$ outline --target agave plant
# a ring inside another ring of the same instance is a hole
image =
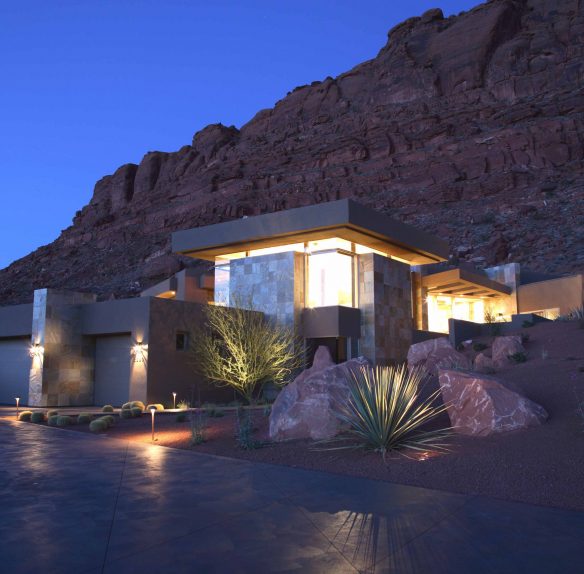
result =
[[[446,405],[436,405],[435,401],[440,391],[436,391],[425,398],[420,397],[422,383],[427,373],[421,368],[408,369],[406,364],[399,366],[384,366],[372,367],[364,365],[357,369],[348,371],[350,393],[347,402],[337,404],[337,416],[349,426],[349,434],[357,443],[344,448],[360,446],[380,452],[385,462],[386,452],[405,448],[417,451],[447,451],[447,445],[445,440],[450,433],[450,427],[427,430],[421,428],[446,410]]]

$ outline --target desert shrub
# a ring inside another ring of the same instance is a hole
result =
[[[108,426],[107,422],[101,417],[90,422],[89,427],[90,431],[93,432],[102,432],[106,430],[107,430]]]
[[[123,419],[128,419],[132,418],[133,415],[131,409],[126,409],[122,408],[122,409],[120,412],[120,417]]]
[[[24,410],[19,413],[18,421],[28,422],[31,422],[33,412],[29,410]]]
[[[149,404],[148,406],[147,404],[146,410],[150,411],[153,408],[158,411],[163,411],[165,410],[163,405],[161,404]]]
[[[206,418],[203,413],[204,412],[200,409],[196,411],[192,410],[190,414],[191,432],[191,445],[195,446],[204,443],[206,440],[205,432],[206,428]]]
[[[114,410],[113,406],[109,405],[104,405],[102,408],[102,412],[107,413],[113,413],[114,411]]]
[[[488,348],[488,345],[485,344],[481,342],[476,342],[474,343],[473,344],[473,350],[477,352],[480,352]]]
[[[132,407],[130,411],[132,417],[137,418],[137,417],[141,417],[143,413],[143,409],[140,407]]]
[[[59,417],[59,415],[52,415],[48,417],[48,426],[57,426],[57,421]]]
[[[177,403],[177,408],[180,410],[187,410],[190,408],[190,404],[189,402],[185,400],[182,400]]]
[[[446,405],[436,406],[435,401],[440,393],[439,389],[425,398],[420,397],[421,385],[427,373],[421,367],[409,370],[405,364],[400,366],[376,367],[364,366],[348,372],[349,396],[347,401],[335,405],[338,417],[349,426],[349,436],[356,440],[356,443],[342,448],[364,447],[381,453],[384,460],[388,451],[406,448],[418,451],[446,451],[445,440],[450,433],[450,428],[442,428],[434,430],[421,430],[422,426],[433,420],[446,409]]]
[[[78,425],[79,424],[89,424],[93,419],[93,415],[90,413],[80,413],[77,418]]]
[[[251,450],[256,449],[262,446],[261,442],[254,439],[253,434],[253,423],[251,413],[249,409],[244,409],[241,407],[236,410],[236,441],[239,447],[245,450]]]
[[[527,333],[522,332],[520,335],[522,344],[524,344],[528,343],[530,339],[530,335]]]
[[[516,363],[523,363],[527,361],[527,357],[525,353],[521,352],[517,352],[508,356],[510,360],[511,360]]]
[[[525,328],[530,328],[534,326],[534,322],[532,321],[524,320],[522,323],[522,327]]]
[[[123,410],[130,410],[132,406],[131,402],[127,402],[123,404],[121,408]]]
[[[108,426],[109,427],[113,426],[113,425],[115,421],[114,417],[111,415],[101,416],[100,418],[105,421]]]
[[[143,412],[145,409],[145,404],[141,401],[132,401],[130,404],[130,408],[140,408]]]
[[[45,418],[45,413],[42,411],[34,411],[36,412],[32,412],[31,418],[31,422],[36,423],[40,423],[44,422]]]
[[[71,416],[61,415],[57,417],[56,426],[61,427],[69,426],[73,424],[74,420]]]
[[[187,412],[181,412],[177,414],[176,418],[176,422],[178,423],[182,423],[187,421],[188,420],[188,416]]]
[[[46,414],[46,418],[47,420],[52,416],[58,415],[58,410],[48,410]]]
[[[210,406],[205,407],[205,413],[208,417],[215,418],[220,418],[224,416],[224,411],[220,410],[213,405],[208,405]]]

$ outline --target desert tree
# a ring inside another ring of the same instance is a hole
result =
[[[300,339],[293,330],[273,322],[262,313],[249,309],[250,305],[243,305],[239,303],[233,307],[214,305],[206,305],[203,326],[197,330],[193,338],[190,350],[193,364],[200,374],[219,386],[230,386],[251,404],[258,388],[269,382],[280,386],[286,384],[295,371],[303,366],[303,347]]]

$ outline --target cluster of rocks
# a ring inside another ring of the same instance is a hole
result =
[[[149,152],[138,165],[128,164],[97,182],[92,198],[55,242],[43,247],[0,272],[0,303],[30,301],[32,289],[47,286],[95,291],[103,297],[131,295],[189,263],[171,254],[170,235],[174,230],[349,196],[450,241],[454,256],[481,265],[500,263],[510,258],[540,270],[566,272],[582,268],[581,240],[584,202],[578,200],[584,190],[584,100],[580,89],[584,70],[584,15],[576,0],[493,0],[458,16],[444,17],[439,9],[396,25],[378,56],[337,77],[297,88],[271,108],[260,112],[240,129],[213,124],[196,133],[191,144],[173,153]]]
[[[499,368],[509,365],[515,353],[525,353],[520,337],[516,336],[495,337],[492,346],[492,357],[480,352],[473,362],[464,354],[454,349],[446,337],[431,339],[411,346],[407,358],[409,368],[419,367],[425,369],[430,377],[438,377],[442,399],[446,405],[453,429],[459,433],[480,436],[521,429],[542,424],[548,416],[544,408],[525,397],[505,380],[479,372],[487,366],[491,369],[495,366]],[[363,356],[338,365],[334,364],[326,347],[318,347],[312,367],[304,371],[278,395],[271,412],[269,432],[271,439],[277,441],[306,438],[317,439],[330,439],[344,429],[336,414],[339,404],[345,403],[349,397],[348,371],[368,363]]]

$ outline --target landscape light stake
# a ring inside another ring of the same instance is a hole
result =
[[[175,392],[172,393],[173,397],[173,409],[176,409],[176,399],[177,393]]]
[[[152,419],[152,443],[154,443],[155,422],[154,421],[156,409],[155,408],[151,408],[150,411],[151,411]]]
[[[16,417],[18,420],[19,414],[19,405],[20,397],[15,397],[16,403]]]

